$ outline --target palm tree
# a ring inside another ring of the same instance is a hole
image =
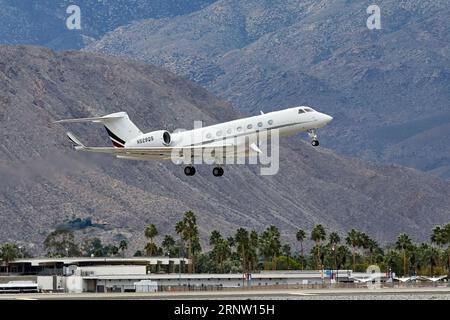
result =
[[[270,250],[272,258],[272,269],[276,271],[276,258],[279,254],[281,246],[280,239],[280,233],[278,228],[273,225],[272,225],[267,228],[268,232],[270,236],[269,235],[270,243]]]
[[[288,244],[284,244],[286,245],[283,245],[281,250],[282,250],[284,256],[286,256],[287,260],[287,267],[289,271],[290,269],[290,260],[291,252],[291,248]]]
[[[335,232],[331,232],[333,233],[330,233],[329,237],[329,241],[330,245],[335,245],[339,244],[341,240],[339,235]]]
[[[331,232],[329,236],[329,245],[334,255],[334,269],[337,269],[337,246],[340,242],[341,241],[340,236],[335,232]]]
[[[368,249],[369,241],[370,243],[370,238],[366,233],[362,232],[361,232],[359,236],[359,246],[363,248],[364,249]]]
[[[396,242],[395,245],[397,250],[402,250],[403,256],[403,275],[404,277],[407,273],[407,267],[406,254],[408,250],[410,250],[413,245],[411,240],[407,234],[403,233],[401,233],[398,237]]]
[[[231,255],[231,249],[227,240],[221,239],[216,242],[213,251],[213,256],[215,257],[217,264],[218,262],[220,272],[224,273],[224,263],[227,258]]]
[[[211,233],[210,240],[209,244],[213,246],[222,240],[222,236],[219,231],[215,230],[214,229]]]
[[[19,254],[19,250],[17,246],[13,244],[9,243],[7,243],[0,247],[0,258],[5,262],[6,266],[6,272],[9,273],[9,263],[13,261],[17,258]]]
[[[350,254],[350,252],[347,247],[348,246],[342,245],[341,245],[336,248],[336,269],[339,270],[341,266],[346,264],[347,258]]]
[[[435,226],[432,231],[432,233],[430,237],[430,239],[432,243],[437,245],[438,246],[437,250],[438,254],[438,267],[441,268],[441,250],[443,249],[440,247],[444,245],[443,232],[441,226]]]
[[[158,252],[158,247],[153,243],[152,242],[148,242],[145,246],[144,249],[146,257],[147,256],[151,256],[156,255],[157,250]]]
[[[230,247],[234,247],[235,245],[235,240],[233,236],[229,236],[227,239],[228,242]]]
[[[158,234],[158,232],[156,226],[153,224],[149,224],[145,229],[144,234],[147,239],[149,239],[149,243],[150,244],[146,245],[146,249],[147,255],[152,256],[156,250],[156,245],[155,245],[153,240]]]
[[[300,242],[302,260],[301,263],[301,268],[303,271],[303,260],[304,254],[303,243],[306,237],[306,234],[304,230],[300,229],[299,229],[296,234],[296,238],[298,242]]]
[[[434,275],[434,271],[433,267],[437,265],[438,257],[438,253],[436,248],[425,243],[422,243],[420,247],[418,249],[418,256],[419,268],[423,270],[425,267],[429,267],[429,275],[432,276]]]
[[[258,239],[259,241],[258,233],[254,230],[253,229],[250,233],[250,238],[249,257],[248,263],[249,261],[249,271],[253,271],[255,269],[255,265],[257,265],[258,259],[258,251],[257,253],[258,247]]]
[[[437,244],[437,245],[441,245],[443,246],[447,245],[447,250],[448,260],[447,262],[448,274],[450,278],[450,223],[448,223],[442,226],[437,226],[433,229],[431,239],[431,241]]]
[[[235,237],[236,249],[241,258],[241,260],[242,272],[246,273],[247,271],[247,253],[249,246],[250,239],[249,238],[249,234],[247,230],[243,228],[239,228],[236,233]]]
[[[127,241],[125,240],[121,240],[119,244],[119,250],[123,251],[122,252],[122,257],[124,257],[124,252],[127,248]]]
[[[214,229],[211,233],[209,245],[213,246],[212,254],[216,261],[216,262],[219,266],[219,270],[223,273],[224,271],[224,262],[231,254],[231,248],[228,242],[228,241],[223,239],[222,236],[219,231],[215,230]]]
[[[372,240],[366,233],[362,232],[360,232],[359,237],[358,246],[363,248],[365,250],[369,251],[369,258],[371,262],[371,256],[370,252],[371,240]],[[366,254],[366,251],[363,252]]]
[[[271,269],[276,269],[276,258],[279,254],[281,246],[280,239],[280,234],[279,230],[275,226],[271,225],[263,232],[259,238],[258,243],[260,250],[261,254],[265,257],[271,257]]]
[[[316,244],[316,255],[317,253],[316,259],[316,263],[317,269],[321,269],[322,267],[320,251],[321,242],[325,240],[326,240],[326,233],[324,228],[321,224],[317,224],[313,229],[311,233],[311,240],[315,242]]]
[[[360,232],[354,229],[351,229],[348,233],[346,239],[346,244],[352,247],[353,266],[353,270],[355,270],[356,260],[356,246],[357,248],[360,244]]]
[[[170,235],[165,235],[165,236],[161,244],[164,251],[164,255],[169,255],[167,256],[172,257],[176,255],[176,249],[175,247],[176,243],[172,236]]]
[[[198,230],[196,222],[196,218],[195,214],[191,211],[187,211],[184,215],[183,219],[177,222],[175,229],[178,235],[179,234],[182,240],[187,243],[188,253],[188,257],[191,262],[188,266],[188,272],[190,273],[195,272],[195,260],[193,255],[194,247],[196,240],[198,243]]]
[[[443,236],[442,238],[443,232],[441,226],[435,226],[432,231],[432,233],[430,237],[431,242],[436,244],[437,245],[441,245],[443,242]]]
[[[448,275],[450,278],[450,223],[444,224],[441,230],[442,243],[446,245],[447,245],[447,253],[448,259],[447,261]]]
[[[379,250],[379,246],[378,244],[374,239],[370,238],[367,241],[367,246],[366,244],[369,254],[369,261],[371,265],[372,263],[373,254],[377,249],[377,251],[381,251]]]

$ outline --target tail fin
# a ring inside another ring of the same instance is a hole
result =
[[[126,112],[119,112],[111,114],[100,117],[96,117],[73,119],[69,119],[56,121],[56,123],[88,122],[101,123],[104,125],[107,132],[112,142],[115,147],[124,147],[125,143],[129,140],[136,137],[143,133],[137,127],[129,118]]]

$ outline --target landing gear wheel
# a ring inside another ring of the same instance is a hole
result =
[[[311,142],[312,146],[318,146],[319,144],[317,133],[316,129],[310,129],[306,131],[309,133],[308,134],[311,139]]]
[[[191,176],[195,175],[196,169],[195,171],[195,167],[191,166],[188,166],[184,168],[184,172],[186,176]]]
[[[223,168],[219,167],[215,167],[213,170],[213,175],[217,177],[222,176],[224,172]]]

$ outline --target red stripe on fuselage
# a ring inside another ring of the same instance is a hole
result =
[[[111,139],[113,145],[118,148],[124,148],[124,146],[115,141]]]

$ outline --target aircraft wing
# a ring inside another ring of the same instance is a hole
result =
[[[210,156],[220,158],[232,154],[237,154],[234,146],[230,144],[226,145],[204,146],[172,147],[155,147],[137,148],[135,147],[131,148],[101,147],[88,147],[81,143],[79,139],[74,135],[69,132],[67,134],[68,138],[72,141],[76,150],[97,153],[105,153],[115,155],[120,158],[124,158],[140,160],[166,160],[176,158],[190,157],[190,158]]]

